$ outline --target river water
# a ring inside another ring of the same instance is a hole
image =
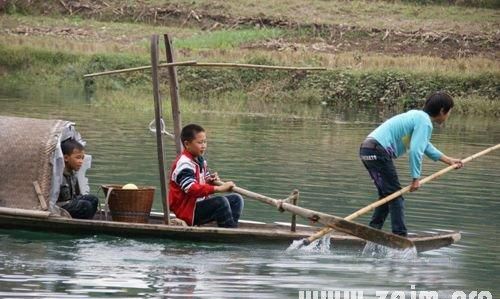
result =
[[[410,297],[423,291],[436,291],[441,298],[451,298],[454,292],[489,291],[495,299],[500,293],[500,244],[500,152],[493,152],[466,165],[464,169],[451,172],[406,197],[408,227],[411,232],[433,232],[457,230],[462,232],[462,240],[453,246],[423,253],[412,259],[365,256],[361,252],[332,250],[328,252],[287,251],[284,247],[257,244],[251,245],[233,245],[165,240],[132,239],[106,236],[77,237],[68,235],[0,229],[0,297],[103,297],[272,298],[306,298],[307,294],[299,291],[357,290],[363,292],[364,298],[376,297],[376,292],[386,291],[394,298]],[[313,120],[293,117],[273,117],[215,112],[182,114],[183,123],[197,122],[206,128],[209,139],[207,157],[211,169],[218,171],[222,179],[235,181],[241,187],[277,198],[286,197],[295,187],[301,191],[300,205],[343,217],[377,199],[376,192],[357,156],[359,143],[384,117],[374,111],[339,112],[325,108]],[[88,174],[94,194],[101,184],[130,183],[159,186],[155,139],[146,127],[153,116],[153,109],[142,104],[132,109],[110,108],[106,105],[88,102],[81,96],[70,93],[44,96],[38,92],[22,95],[0,95],[0,115],[44,118],[58,118],[74,121],[87,142],[87,153],[93,154],[93,165]],[[466,157],[500,142],[500,121],[496,118],[452,115],[444,127],[434,129],[433,143],[449,156]],[[243,218],[266,222],[289,221],[290,215],[281,214],[270,207],[248,199],[246,203]],[[408,161],[406,156],[396,161],[402,184],[409,184]],[[425,176],[446,166],[426,159],[423,166]],[[168,165],[174,157],[174,146],[171,140],[165,142]],[[161,211],[158,187],[154,211]],[[370,215],[364,215],[356,221],[367,223]]]

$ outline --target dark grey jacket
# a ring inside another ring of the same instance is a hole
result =
[[[63,175],[63,180],[61,185],[60,190],[59,196],[57,202],[58,205],[64,204],[71,200],[76,198],[81,195],[77,178],[74,171],[67,171],[65,168]]]

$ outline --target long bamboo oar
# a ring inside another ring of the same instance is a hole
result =
[[[400,196],[410,191],[411,184],[401,189],[388,196],[381,199],[355,212],[344,218],[344,220],[350,221]],[[302,240],[302,245],[307,245],[316,240],[331,232],[333,228],[326,227],[321,230],[317,232],[309,237]],[[443,175],[448,172],[457,167],[456,164],[447,167],[433,174],[426,177],[419,181],[421,185],[429,182]],[[470,161],[486,154],[496,149],[500,148],[500,144],[491,147],[466,158],[460,161],[464,164]]]
[[[242,195],[276,207],[295,214],[313,221],[318,222],[334,229],[360,238],[366,240],[392,248],[403,249],[413,247],[414,245],[412,241],[406,238],[394,234],[390,234],[374,228],[349,221],[339,217],[307,209],[275,199],[235,186],[232,190]],[[218,184],[222,184],[222,182],[215,182]]]

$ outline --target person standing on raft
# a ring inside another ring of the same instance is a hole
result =
[[[446,92],[436,92],[428,97],[422,110],[412,110],[394,116],[383,123],[368,135],[366,139],[361,143],[359,154],[362,162],[368,171],[378,191],[380,199],[402,189],[399,180],[393,160],[408,152],[409,156],[409,163],[412,180],[410,191],[416,191],[420,186],[420,179],[423,154],[435,161],[440,161],[449,165],[457,164],[457,168],[463,167],[461,160],[447,156],[434,147],[430,142],[433,128],[432,122],[439,124],[444,123],[448,118],[454,105],[453,98]],[[407,229],[405,224],[404,207],[404,198],[400,196],[391,201],[376,208],[369,224],[373,228],[381,229],[389,213],[391,217],[392,233],[407,237]]]

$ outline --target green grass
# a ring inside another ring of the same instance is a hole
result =
[[[401,0],[402,2],[407,3],[411,3],[421,5],[440,5],[447,6],[454,5],[468,7],[486,8],[499,9],[500,7],[500,2],[495,0]]]
[[[229,62],[240,63],[251,60],[255,57],[263,57],[277,65],[296,66],[320,66],[335,69],[347,69],[365,71],[375,71],[383,69],[432,75],[437,74],[447,75],[462,74],[473,75],[487,72],[500,73],[500,62],[479,56],[450,59],[435,57],[415,55],[395,56],[372,53],[349,52],[337,53],[326,53],[306,51],[272,51],[253,49],[242,49],[238,47],[223,49],[213,48],[190,49],[185,47],[196,44],[203,48],[205,43],[192,37],[188,39],[189,43],[183,45],[186,39],[178,38],[174,35],[174,45],[177,60],[196,60],[202,62]],[[90,42],[47,36],[1,36],[0,45],[5,45],[12,49],[21,48],[38,49],[72,55],[87,55],[113,53],[141,57],[144,64],[149,64],[149,41],[133,42],[123,44],[119,42]],[[231,40],[227,43],[237,43],[242,41]],[[137,65],[128,64],[123,67],[132,67]],[[234,34],[228,34],[235,38]]]
[[[413,31],[423,29],[431,31],[445,31],[467,33],[495,34],[500,23],[500,13],[498,9],[492,9],[465,6],[433,4],[441,0],[376,1],[362,0],[345,1],[341,0],[326,1],[322,0],[291,0],[287,1],[277,0],[248,0],[244,1],[234,0],[199,0],[195,1],[173,0],[167,2],[159,0],[141,1],[133,1],[107,0],[109,7],[102,5],[101,9],[92,17],[104,20],[117,20],[116,9],[128,4],[132,14],[119,17],[122,21],[133,21],[143,14],[145,5],[147,11],[149,6],[166,7],[179,10],[184,13],[178,21],[182,24],[192,10],[201,16],[200,22],[190,22],[189,26],[203,25],[203,20],[212,16],[228,16],[236,18],[275,19],[284,19],[289,21],[291,25],[320,24],[345,24],[359,26],[366,28],[387,28],[393,30]],[[40,14],[46,12],[42,5],[32,4],[28,6],[18,2],[15,7],[7,10],[8,13]],[[498,8],[498,0],[461,0],[460,3],[474,2],[476,6],[492,7],[487,3],[493,3]],[[53,7],[62,8],[55,0]],[[51,13],[57,15],[55,8]],[[145,18],[146,21],[151,22],[151,18]],[[424,1],[426,5],[418,4]]]
[[[353,52],[317,52],[306,49],[275,51],[242,48],[241,46],[270,39],[277,39],[301,46],[309,45],[319,42],[309,30],[287,30],[270,28],[214,31],[201,31],[191,28],[153,26],[141,23],[121,23],[86,20],[79,17],[63,18],[0,15],[0,26],[5,30],[14,30],[25,27],[42,30],[42,33],[31,32],[27,35],[13,35],[0,32],[0,44],[12,46],[27,47],[72,54],[87,54],[120,53],[144,57],[145,60],[149,60],[149,36],[154,33],[173,32],[172,36],[178,60],[194,60],[212,62],[242,62],[257,57],[265,57],[281,65],[314,66],[322,66],[330,68],[344,68],[375,71],[381,69],[388,69],[432,74],[436,73],[443,74],[463,73],[468,74],[487,72],[500,72],[500,62],[480,56],[465,57],[452,59],[444,59],[437,57],[417,55],[387,55],[375,53]],[[56,35],[61,28],[69,28],[71,33],[66,35]],[[365,35],[364,31],[351,31],[346,35]]]
[[[57,18],[2,15],[0,19],[1,29],[14,29],[21,25],[44,29],[70,28],[74,30],[82,29],[85,34],[72,34],[67,36],[37,35],[9,35],[0,32],[0,87],[4,90],[21,88],[28,86],[44,89],[51,87],[55,89],[70,85],[83,89],[84,83],[82,76],[87,73],[145,65],[149,65],[149,40],[146,33],[174,31],[174,45],[177,51],[176,60],[188,60],[249,63],[295,66],[328,66],[328,71],[305,74],[292,72],[236,69],[211,69],[180,67],[178,72],[181,85],[181,93],[196,102],[203,102],[206,109],[237,112],[246,111],[273,114],[298,114],[304,105],[319,107],[323,103],[329,105],[381,105],[404,107],[412,104],[434,90],[444,89],[453,93],[457,99],[457,111],[477,114],[500,115],[498,83],[500,79],[500,62],[482,57],[448,59],[416,55],[398,56],[358,52],[326,53],[298,50],[271,51],[241,48],[245,44],[268,39],[284,38],[289,40],[304,39],[304,45],[312,41],[303,32],[266,28],[241,29],[214,31],[201,31],[191,28],[157,27],[144,24],[98,22],[79,18]],[[150,98],[151,88],[149,71],[130,74],[100,77],[93,80],[95,88],[90,91],[96,94],[106,90],[109,103],[119,104],[121,95],[132,94],[134,98]],[[313,1],[315,5],[321,7],[323,3]],[[303,4],[295,2],[298,10]],[[365,2],[355,1],[359,6]]]
[[[483,108],[495,108],[498,101],[498,85],[500,74],[487,71],[469,74],[459,72],[430,74],[386,69],[375,70],[338,68],[327,71],[305,74],[286,71],[265,71],[253,69],[233,69],[185,67],[177,69],[183,92],[196,96],[224,97],[239,91],[244,93],[250,98],[261,99],[260,102],[286,103],[290,104],[303,103],[317,105],[321,103],[335,104],[339,103],[373,105],[377,103],[390,106],[411,103],[423,98],[431,92],[437,90],[446,90],[457,96],[464,98],[484,99],[490,101]],[[62,86],[72,84],[83,86],[84,82],[82,78],[84,74],[113,69],[118,69],[149,64],[148,57],[126,54],[104,54],[80,55],[21,47],[14,47],[0,44],[0,65],[3,69],[2,86],[6,87],[19,85]],[[140,89],[150,93],[150,72],[136,72],[136,73],[99,77],[92,80],[96,85],[98,90],[123,90]],[[253,56],[243,63],[268,64],[274,65],[278,63],[270,57]]]
[[[79,17],[63,18],[39,17],[16,15],[12,16],[6,15],[0,15],[0,28],[11,30],[17,30],[24,27],[33,28],[34,32],[30,32],[27,36],[5,36],[4,40],[12,45],[19,44],[29,44],[33,47],[52,48],[56,47],[70,51],[85,52],[121,52],[125,51],[135,53],[143,52],[148,53],[150,35],[166,32],[176,32],[172,35],[176,49],[198,50],[215,49],[226,49],[237,48],[243,44],[273,38],[277,38],[287,35],[286,31],[274,28],[221,30],[217,31],[202,31],[191,28],[182,28],[131,23],[102,22],[91,20],[83,20]],[[71,30],[69,35],[60,34],[61,28]],[[164,48],[163,42],[160,47]]]
[[[306,1],[298,0],[291,0],[287,1],[275,0],[262,1],[258,0],[243,1],[235,0],[199,0],[195,1],[173,0],[169,4],[174,4],[201,12],[207,12],[214,15],[225,14],[240,17],[269,17],[286,19],[299,24],[309,24],[313,23],[326,24],[347,24],[370,28],[386,28],[398,30],[417,30],[423,27],[432,30],[449,30],[465,32],[484,30],[495,33],[495,28],[488,27],[499,23],[499,10],[449,5],[436,5],[432,4],[420,5],[414,1],[369,1],[357,0],[349,1],[335,0],[331,1],[317,0]],[[148,3],[155,5],[162,5],[165,1],[153,0]]]
[[[235,48],[243,44],[260,40],[271,38],[277,38],[285,33],[282,30],[270,28],[272,29],[254,29],[232,30],[226,30],[207,32],[200,32],[190,37],[182,39],[175,39],[174,46],[178,49],[189,49],[193,50],[208,49],[228,49]]]
[[[468,95],[461,97],[456,97],[454,111],[465,115],[489,115],[493,116],[500,117],[500,101],[497,99],[492,99],[484,98],[480,96],[476,95]]]

